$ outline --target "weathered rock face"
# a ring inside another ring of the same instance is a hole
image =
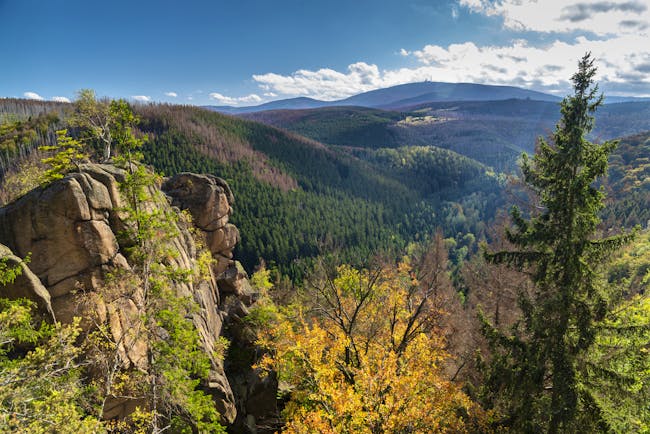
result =
[[[0,210],[0,242],[8,247],[0,247],[0,255],[18,263],[22,257],[31,256],[22,277],[9,287],[3,288],[3,296],[32,298],[46,313],[49,309],[61,322],[70,322],[74,316],[88,317],[90,311],[117,336],[130,327],[139,314],[138,292],[106,300],[96,295],[105,283],[106,272],[119,268],[130,268],[118,242],[118,235],[125,226],[119,211],[122,205],[117,184],[124,179],[124,172],[110,165],[87,164],[82,167],[81,173],[74,173],[44,188],[38,188]],[[235,400],[221,360],[213,356],[219,337],[222,333],[224,312],[220,309],[216,274],[237,266],[232,259],[232,250],[239,237],[237,229],[228,223],[233,198],[227,183],[217,178],[189,174],[165,184],[183,188],[167,188],[174,204],[191,212],[198,228],[205,232],[205,241],[218,262],[212,276],[199,282],[178,283],[174,289],[180,296],[192,296],[201,309],[193,317],[204,348],[213,360],[207,387],[226,423],[232,423],[237,415]],[[175,267],[190,269],[197,257],[197,248],[192,235],[181,219],[178,225],[179,235],[173,241],[177,256],[171,259]],[[125,365],[146,370],[147,342],[134,342],[119,349]],[[133,403],[115,402],[110,405],[110,417],[123,416],[133,410]],[[91,322],[82,322],[82,326],[91,327]],[[233,285],[245,286],[240,280]],[[231,282],[228,278],[219,281]]]
[[[277,403],[277,378],[273,375],[263,376],[259,371],[252,368],[258,349],[255,344],[256,336],[244,320],[249,308],[256,300],[256,294],[249,282],[247,274],[239,262],[232,259],[232,251],[239,239],[239,230],[227,220],[232,211],[233,197],[229,187],[224,180],[213,176],[182,173],[168,179],[161,188],[170,198],[173,206],[189,211],[193,219],[193,223],[202,235],[203,240],[216,262],[212,269],[217,281],[220,313],[224,323],[224,335],[231,341],[231,351],[235,360],[227,360],[225,370],[230,386],[234,393],[237,416],[230,428],[230,432],[250,434],[272,433],[278,429],[278,425],[268,421],[277,421],[278,412]]]
[[[47,312],[54,320],[56,319],[51,305],[51,298],[49,293],[35,274],[29,268],[25,262],[13,254],[9,248],[0,243],[0,260],[9,267],[20,267],[21,272],[14,282],[4,286],[2,291],[4,296],[11,299],[26,298],[36,302],[42,312]]]
[[[36,189],[0,210],[0,258],[22,267],[23,274],[11,285],[3,287],[0,296],[13,298],[26,297],[36,301],[44,316],[68,323],[76,316],[82,316],[82,327],[91,328],[98,322],[106,324],[118,344],[118,351],[124,366],[146,371],[148,344],[144,339],[130,341],[117,339],[139,321],[142,293],[138,290],[106,296],[107,272],[130,268],[119,241],[126,225],[120,210],[123,206],[118,186],[125,178],[125,172],[110,165],[86,164],[79,173],[73,173],[46,187]],[[255,336],[244,319],[256,298],[245,271],[231,256],[239,237],[239,230],[228,222],[234,198],[226,182],[214,176],[183,173],[169,179],[161,186],[171,203],[159,203],[154,206],[175,207],[191,213],[194,235],[183,218],[176,223],[179,235],[172,240],[176,256],[168,259],[175,268],[192,269],[198,254],[195,239],[196,235],[216,259],[209,276],[198,282],[177,282],[174,289],[179,296],[192,296],[201,309],[192,317],[204,348],[211,358],[212,366],[206,386],[224,420],[235,433],[253,433],[274,432],[278,425],[267,425],[276,418],[278,412],[276,403],[277,381],[273,375],[265,376],[251,368],[256,356]],[[122,417],[132,412],[139,403],[135,401],[114,400],[107,403],[105,413],[106,418]],[[244,358],[224,362],[214,356],[220,335],[226,335],[231,342],[231,350]],[[29,265],[20,260],[30,255]]]
[[[112,166],[89,165],[82,173],[75,173],[45,188],[39,188],[0,210],[0,241],[6,245],[19,257],[31,256],[29,267],[48,290],[53,308],[59,320],[69,322],[74,314],[72,292],[79,288],[90,289],[98,288],[102,279],[102,271],[115,266],[128,267],[127,261],[121,253],[111,223],[119,220],[113,210],[120,206],[117,182],[124,176]]]
[[[232,260],[232,252],[239,239],[239,232],[237,228],[228,222],[234,200],[231,190],[224,180],[211,175],[201,175],[190,173],[181,173],[169,179],[162,186],[162,190],[172,198],[172,205],[190,212],[195,226],[203,232],[206,245],[216,260],[214,271],[216,276],[221,275],[226,269],[234,264]]]

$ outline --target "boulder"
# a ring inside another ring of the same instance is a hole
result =
[[[162,190],[172,198],[172,204],[190,212],[197,227],[205,231],[213,231],[225,226],[232,211],[232,205],[234,198],[228,185],[223,179],[210,175],[202,175],[191,173],[181,173],[165,181],[162,186]]]
[[[52,320],[56,320],[52,307],[50,294],[35,274],[31,271],[26,262],[17,257],[8,247],[0,244],[0,261],[8,267],[20,267],[20,272],[14,281],[0,287],[0,296],[11,299],[25,298],[34,301],[40,309],[40,310],[49,314]]]
[[[217,278],[217,282],[219,289],[222,294],[233,294],[243,301],[245,304],[250,305],[254,302],[254,292],[248,279],[248,276],[242,265],[237,261],[232,261],[228,266]]]
[[[117,182],[111,177],[109,187],[92,178],[89,173],[75,173],[44,188],[38,188],[5,207],[0,209],[0,240],[20,256],[31,256],[30,268],[48,288],[57,287],[51,294],[53,298],[64,296],[79,288],[77,282],[86,282],[88,276],[103,265],[111,264],[115,260],[122,263],[124,258],[115,258],[119,253],[119,246],[108,220],[109,210],[113,210],[113,203],[108,192],[110,187],[117,189]]]

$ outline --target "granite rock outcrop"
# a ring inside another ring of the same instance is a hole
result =
[[[109,164],[84,164],[78,173],[71,173],[50,185],[38,188],[0,209],[0,257],[23,267],[23,273],[15,283],[3,288],[1,296],[14,298],[25,297],[35,300],[43,315],[65,323],[77,316],[82,316],[82,327],[91,328],[94,322],[87,320],[93,312],[117,337],[138,313],[137,293],[107,299],[96,295],[101,291],[108,273],[118,268],[130,269],[130,265],[120,238],[126,226],[118,184],[125,179],[125,172]],[[233,259],[233,250],[239,239],[239,230],[229,222],[234,197],[226,182],[214,176],[183,173],[166,180],[161,187],[168,200],[153,206],[172,207],[177,213],[186,210],[192,216],[191,223],[184,219],[177,219],[178,235],[171,241],[178,254],[169,259],[176,268],[189,269],[194,265],[203,246],[209,250],[215,260],[210,275],[199,281],[179,282],[174,289],[179,296],[191,296],[200,307],[192,319],[199,333],[202,345],[212,362],[208,382],[204,386],[213,397],[225,423],[239,425],[233,431],[256,433],[255,417],[277,412],[274,400],[276,383],[252,374],[250,368],[233,370],[246,374],[230,378],[225,374],[223,361],[215,356],[219,337],[227,333],[228,325],[223,323],[233,319],[240,321],[256,298],[243,267]],[[122,363],[138,369],[146,369],[147,342],[137,342],[121,349]],[[133,403],[115,401],[108,406],[106,417],[123,417],[135,408]],[[249,333],[234,337],[230,332],[231,345],[251,347],[254,343]],[[240,389],[257,392],[234,395],[231,385],[234,381]],[[264,403],[243,402],[251,397],[268,397]],[[19,259],[29,257],[28,265]]]

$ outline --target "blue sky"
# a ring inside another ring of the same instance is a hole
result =
[[[0,0],[0,96],[71,100],[79,88],[93,88],[100,95],[144,101],[164,101],[187,104],[252,105],[275,99],[303,96],[332,100],[380,87],[425,80],[513,85],[559,94],[566,93],[577,59],[589,49],[599,61],[601,88],[609,94],[650,96],[650,0],[583,0],[574,2],[558,0],[327,0],[188,0],[182,1],[160,0]]]

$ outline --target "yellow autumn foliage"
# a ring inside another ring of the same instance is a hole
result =
[[[444,314],[437,297],[438,288],[421,284],[408,263],[404,262],[398,266],[371,271],[341,265],[333,278],[322,277],[310,292],[309,301],[279,311],[274,320],[261,335],[260,342],[271,351],[260,363],[263,368],[276,370],[281,381],[289,385],[292,398],[285,408],[286,426],[284,432],[293,434],[322,433],[461,433],[475,430],[469,427],[480,419],[480,409],[453,383],[444,377],[443,364],[448,357],[441,331],[437,325]]]

